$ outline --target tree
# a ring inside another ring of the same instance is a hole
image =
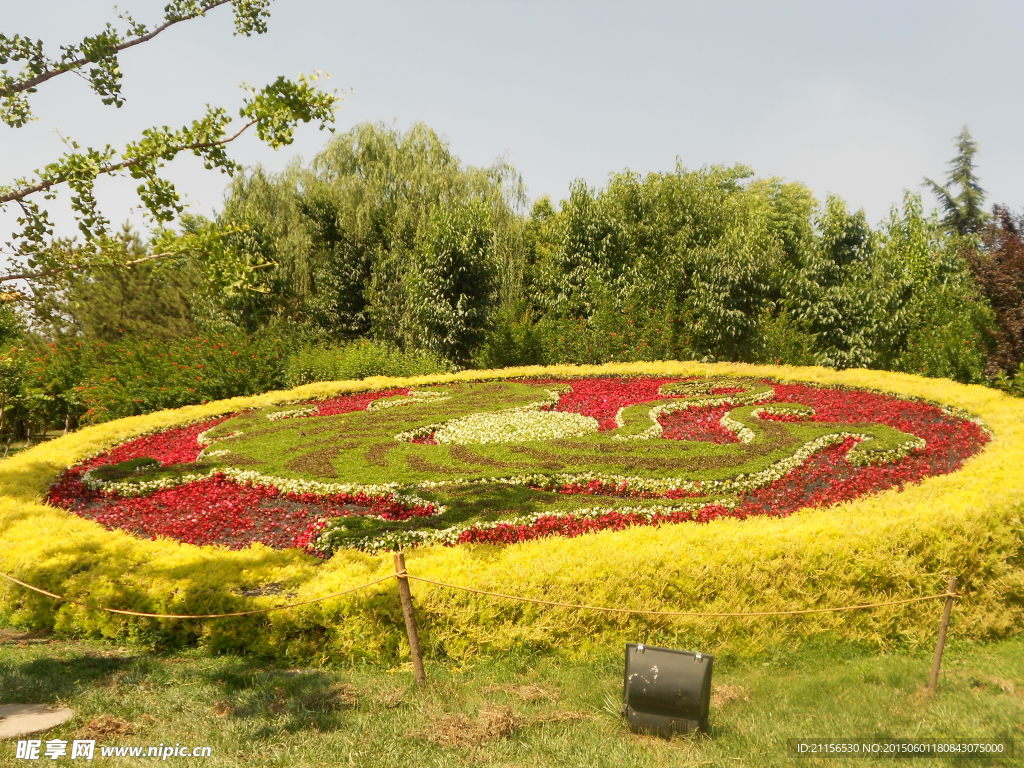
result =
[[[84,147],[70,139],[68,152],[29,175],[0,188],[0,210],[10,205],[18,208],[17,230],[5,245],[17,264],[5,274],[0,272],[0,283],[17,280],[31,281],[71,269],[79,269],[98,263],[131,264],[165,255],[160,252],[135,258],[109,234],[109,221],[99,208],[93,187],[100,177],[122,175],[138,180],[137,194],[145,210],[159,225],[174,221],[183,209],[174,185],[160,174],[164,164],[185,151],[200,157],[208,168],[230,173],[237,169],[224,147],[252,128],[261,140],[275,148],[291,143],[296,125],[311,122],[323,129],[332,125],[337,96],[314,88],[315,76],[292,80],[282,77],[260,89],[248,88],[235,120],[225,108],[208,106],[205,114],[175,129],[164,126],[146,129],[139,138],[119,150],[112,146]],[[0,34],[0,63],[21,62],[20,71],[0,70],[0,120],[13,129],[24,125],[32,118],[29,96],[44,84],[71,72],[82,74],[105,105],[122,106],[119,53],[151,40],[177,24],[200,17],[224,4],[233,7],[236,33],[247,36],[266,32],[270,0],[172,0],[165,6],[162,21],[151,28],[122,13],[119,26],[109,23],[97,34],[84,37],[80,43],[62,46],[59,57],[48,56],[42,40]],[[85,246],[67,249],[52,248],[53,226],[44,203],[66,190]],[[190,248],[188,238],[175,241],[181,251]]]
[[[35,285],[29,315],[32,330],[52,340],[70,336],[91,343],[99,342],[116,343],[127,337],[139,337],[158,342],[169,342],[182,337],[195,336],[199,330],[193,309],[194,297],[200,294],[200,272],[188,259],[163,259],[139,264],[127,269],[110,264],[99,264],[85,274],[71,272],[48,277]],[[146,247],[140,237],[126,225],[118,235],[119,248],[124,248],[130,257],[138,259],[146,254]]]
[[[268,174],[258,168],[236,177],[215,228],[223,231],[224,252],[207,262],[207,275],[225,315],[237,324],[258,327],[282,319],[295,320],[322,338],[336,343],[367,335],[403,347],[420,344],[427,332],[417,323],[427,323],[436,328],[441,321],[432,311],[449,313],[439,305],[423,312],[418,303],[429,285],[448,280],[449,268],[460,274],[464,246],[489,263],[470,267],[495,277],[470,281],[474,290],[498,291],[501,278],[523,271],[513,262],[523,255],[513,242],[519,224],[513,209],[522,194],[519,179],[503,162],[486,168],[465,167],[436,133],[421,123],[401,133],[381,125],[363,124],[333,138],[308,166],[294,165],[281,174]],[[474,311],[448,327],[455,335],[434,349],[460,357],[479,322],[476,307],[494,308],[488,297],[467,294],[465,301]],[[468,245],[457,237],[446,245],[442,232],[470,232]],[[488,230],[486,249],[475,247],[480,221]],[[441,223],[450,212],[450,226]]]
[[[403,283],[404,295],[400,297],[410,315],[406,327],[400,329],[405,348],[429,350],[457,364],[465,364],[482,335],[493,275],[493,231],[489,209],[484,203],[476,202],[435,208],[418,235],[410,268]]]
[[[968,261],[994,311],[998,328],[996,332],[996,345],[989,367],[988,374],[996,374],[1000,369],[1014,373],[1024,364],[1024,214],[1016,216],[1005,206],[994,206],[994,218],[982,232],[982,248],[968,252]]]
[[[987,217],[983,208],[985,193],[978,181],[975,171],[974,156],[978,148],[965,125],[961,132],[956,138],[957,154],[949,164],[950,168],[946,185],[940,185],[927,177],[924,182],[937,197],[944,214],[943,221],[949,230],[961,235],[970,235],[978,233],[985,222]]]
[[[297,173],[294,166],[279,176],[268,175],[260,167],[234,176],[222,213],[213,221],[186,219],[186,230],[196,236],[206,232],[211,245],[202,264],[209,315],[221,315],[233,325],[252,332],[279,319],[295,319],[300,311],[301,300],[309,285],[308,265],[312,244],[307,236],[298,206]]]
[[[906,297],[889,309],[884,309],[884,302],[875,301],[884,310],[879,314],[875,366],[967,382],[978,382],[982,377],[986,354],[984,341],[992,321],[992,314],[971,274],[962,252],[964,237],[944,226],[935,212],[926,216],[919,196],[906,193],[902,211],[894,208],[878,235],[873,274],[891,274],[890,282],[905,279],[908,289]],[[884,297],[887,286],[879,284],[877,291]]]

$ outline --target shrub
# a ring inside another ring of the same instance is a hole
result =
[[[475,367],[487,369],[539,364],[546,362],[544,347],[538,328],[529,307],[525,301],[519,301],[499,308],[492,317],[489,328],[474,358]]]
[[[685,325],[683,318],[673,318],[671,308],[632,305],[618,306],[614,302],[600,303],[588,317],[566,318],[544,317],[538,325],[545,354],[545,363],[595,364],[601,361],[635,362],[674,358],[690,352],[686,341],[679,339],[678,327]]]
[[[961,285],[937,285],[914,299],[913,304],[918,321],[908,334],[906,346],[894,363],[896,369],[936,378],[947,378],[966,383],[981,383],[984,379],[986,356],[985,334],[992,324],[992,312],[971,290],[967,290]],[[970,283],[970,275],[964,275],[966,281]]]
[[[290,339],[287,334],[272,330],[250,335],[241,331],[230,331],[200,336],[168,343],[126,338],[118,344],[97,343],[97,362],[89,371],[81,388],[81,399],[86,408],[82,421],[93,423],[214,400],[257,393],[280,387]]]
[[[285,365],[284,380],[289,387],[321,381],[357,380],[372,376],[413,376],[450,371],[452,367],[437,355],[427,351],[402,351],[385,343],[368,340],[358,340],[342,346],[325,347],[319,346],[308,346],[288,358]]]
[[[755,357],[758,362],[773,363],[784,362],[791,365],[810,365],[814,363],[815,351],[815,337],[787,312],[783,311],[771,316],[765,317],[759,329],[758,342],[756,346]]]
[[[1024,361],[1018,367],[1016,371],[1011,372],[1009,375],[1001,371],[990,381],[991,385],[1007,393],[1016,397],[1024,397]]]

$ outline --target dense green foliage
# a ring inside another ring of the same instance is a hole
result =
[[[426,351],[411,351],[403,353],[397,348],[381,342],[360,340],[337,346],[325,346],[310,344],[289,357],[285,366],[284,376],[286,386],[292,387],[317,381],[330,381],[366,378],[370,376],[393,376],[400,377],[430,374],[451,370],[451,366],[442,359]]]
[[[41,279],[25,315],[30,331],[2,357],[5,427],[12,434],[145,410],[308,381],[382,374],[416,374],[456,367],[673,359],[722,360],[881,368],[1021,389],[1020,224],[1006,208],[993,219],[980,210],[982,192],[973,171],[974,140],[962,133],[947,185],[932,184],[944,214],[927,213],[920,197],[909,192],[876,227],[835,196],[820,202],[801,184],[757,177],[743,166],[613,174],[600,189],[576,182],[560,205],[541,198],[528,210],[520,178],[506,163],[480,168],[463,165],[440,136],[421,124],[403,132],[376,125],[361,125],[335,138],[307,165],[296,163],[278,175],[256,167],[237,176],[216,219],[186,218],[183,232],[161,231],[147,244],[128,232],[106,242],[123,262],[156,253],[179,254],[123,268],[105,267]],[[201,361],[188,339],[220,339],[246,362],[207,381],[191,381],[180,372]],[[71,243],[54,243],[52,260],[83,261]],[[79,352],[57,355],[45,343]]]
[[[402,135],[379,127],[363,126],[334,140],[308,168],[295,167],[276,178],[257,170],[237,182],[215,227],[238,229],[225,262],[244,266],[227,281],[242,304],[224,303],[251,327],[287,316],[334,340],[366,335],[409,349],[428,349],[460,366],[673,358],[722,359],[890,368],[972,381],[982,380],[992,316],[961,253],[972,241],[952,232],[912,194],[876,229],[834,197],[819,205],[804,186],[773,179],[751,181],[752,171],[741,167],[614,175],[602,190],[576,184],[558,210],[545,198],[526,216],[518,215],[519,183],[507,167],[462,168],[437,136],[421,125]]]
[[[247,334],[238,331],[164,341],[127,336],[112,344],[101,340],[83,341],[70,338],[36,347],[15,358],[25,364],[22,386],[12,399],[9,416],[30,435],[42,431],[48,424],[68,427],[243,394],[252,394],[282,386],[281,373],[285,351],[278,333]]]
[[[430,349],[463,364],[479,338],[503,259],[509,250],[509,232],[517,223],[510,204],[520,196],[518,179],[506,165],[482,169],[463,167],[440,138],[423,125],[402,134],[366,124],[332,140],[307,168],[295,166],[275,178],[258,169],[236,178],[218,222],[192,222],[192,228],[227,232],[217,253],[203,261],[203,268],[222,314],[233,323],[251,330],[284,317],[297,322],[332,342],[368,335],[408,348]]]

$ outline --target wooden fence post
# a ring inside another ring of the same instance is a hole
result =
[[[954,575],[950,581],[947,589],[948,593],[940,622],[937,641],[927,689],[931,694],[936,692],[940,668],[953,601],[957,579]]]
[[[398,587],[411,654],[416,683],[421,686],[425,685],[425,674],[417,630],[415,622],[412,599],[403,552],[399,551],[394,554],[395,571],[398,583]]]

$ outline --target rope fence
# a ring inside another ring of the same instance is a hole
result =
[[[932,600],[949,597],[961,596],[949,591],[931,595],[890,601],[825,608],[773,611],[715,612],[646,610],[619,608],[562,602],[511,595],[451,584],[408,574],[406,578],[411,580],[466,592],[510,600],[564,608],[622,614],[648,616],[683,617],[762,617],[852,611],[892,605],[898,605]]]
[[[142,612],[94,605],[48,591],[22,581],[1,571],[0,576],[26,589],[51,598],[89,609],[103,611],[115,614],[149,618],[172,619],[213,619],[255,615],[290,609],[321,602],[355,592],[396,577],[393,573],[373,581],[320,597],[284,605],[252,610],[210,614],[171,614]]]
[[[42,589],[2,572],[0,576],[26,589],[51,598],[89,609],[130,616],[165,619],[212,619],[255,615],[296,608],[325,601],[368,588],[392,579],[405,579],[459,591],[507,600],[571,609],[640,616],[731,618],[748,617],[766,617],[852,611],[950,598],[963,597],[958,593],[950,591],[923,596],[888,601],[822,608],[764,611],[715,612],[651,610],[621,608],[573,603],[512,595],[453,584],[413,575],[403,571],[381,577],[372,581],[316,598],[278,606],[242,611],[208,614],[180,614],[152,613],[113,608],[88,603]]]
[[[91,604],[37,587],[1,571],[0,577],[25,589],[53,599],[88,609],[122,615],[156,619],[203,620],[257,615],[292,609],[325,601],[349,594],[395,579],[397,583],[417,681],[422,685],[425,679],[409,584],[413,581],[453,590],[511,601],[554,607],[622,615],[672,617],[732,618],[786,616],[845,612],[924,602],[941,599],[945,601],[928,689],[935,690],[936,682],[953,600],[962,596],[955,591],[956,577],[951,580],[945,592],[922,596],[861,604],[815,608],[763,611],[736,611],[726,612],[647,610],[582,604],[513,595],[469,587],[413,575],[407,572],[403,553],[397,551],[394,555],[395,572],[365,583],[319,597],[272,607],[240,611],[206,614],[153,613],[114,608]]]

